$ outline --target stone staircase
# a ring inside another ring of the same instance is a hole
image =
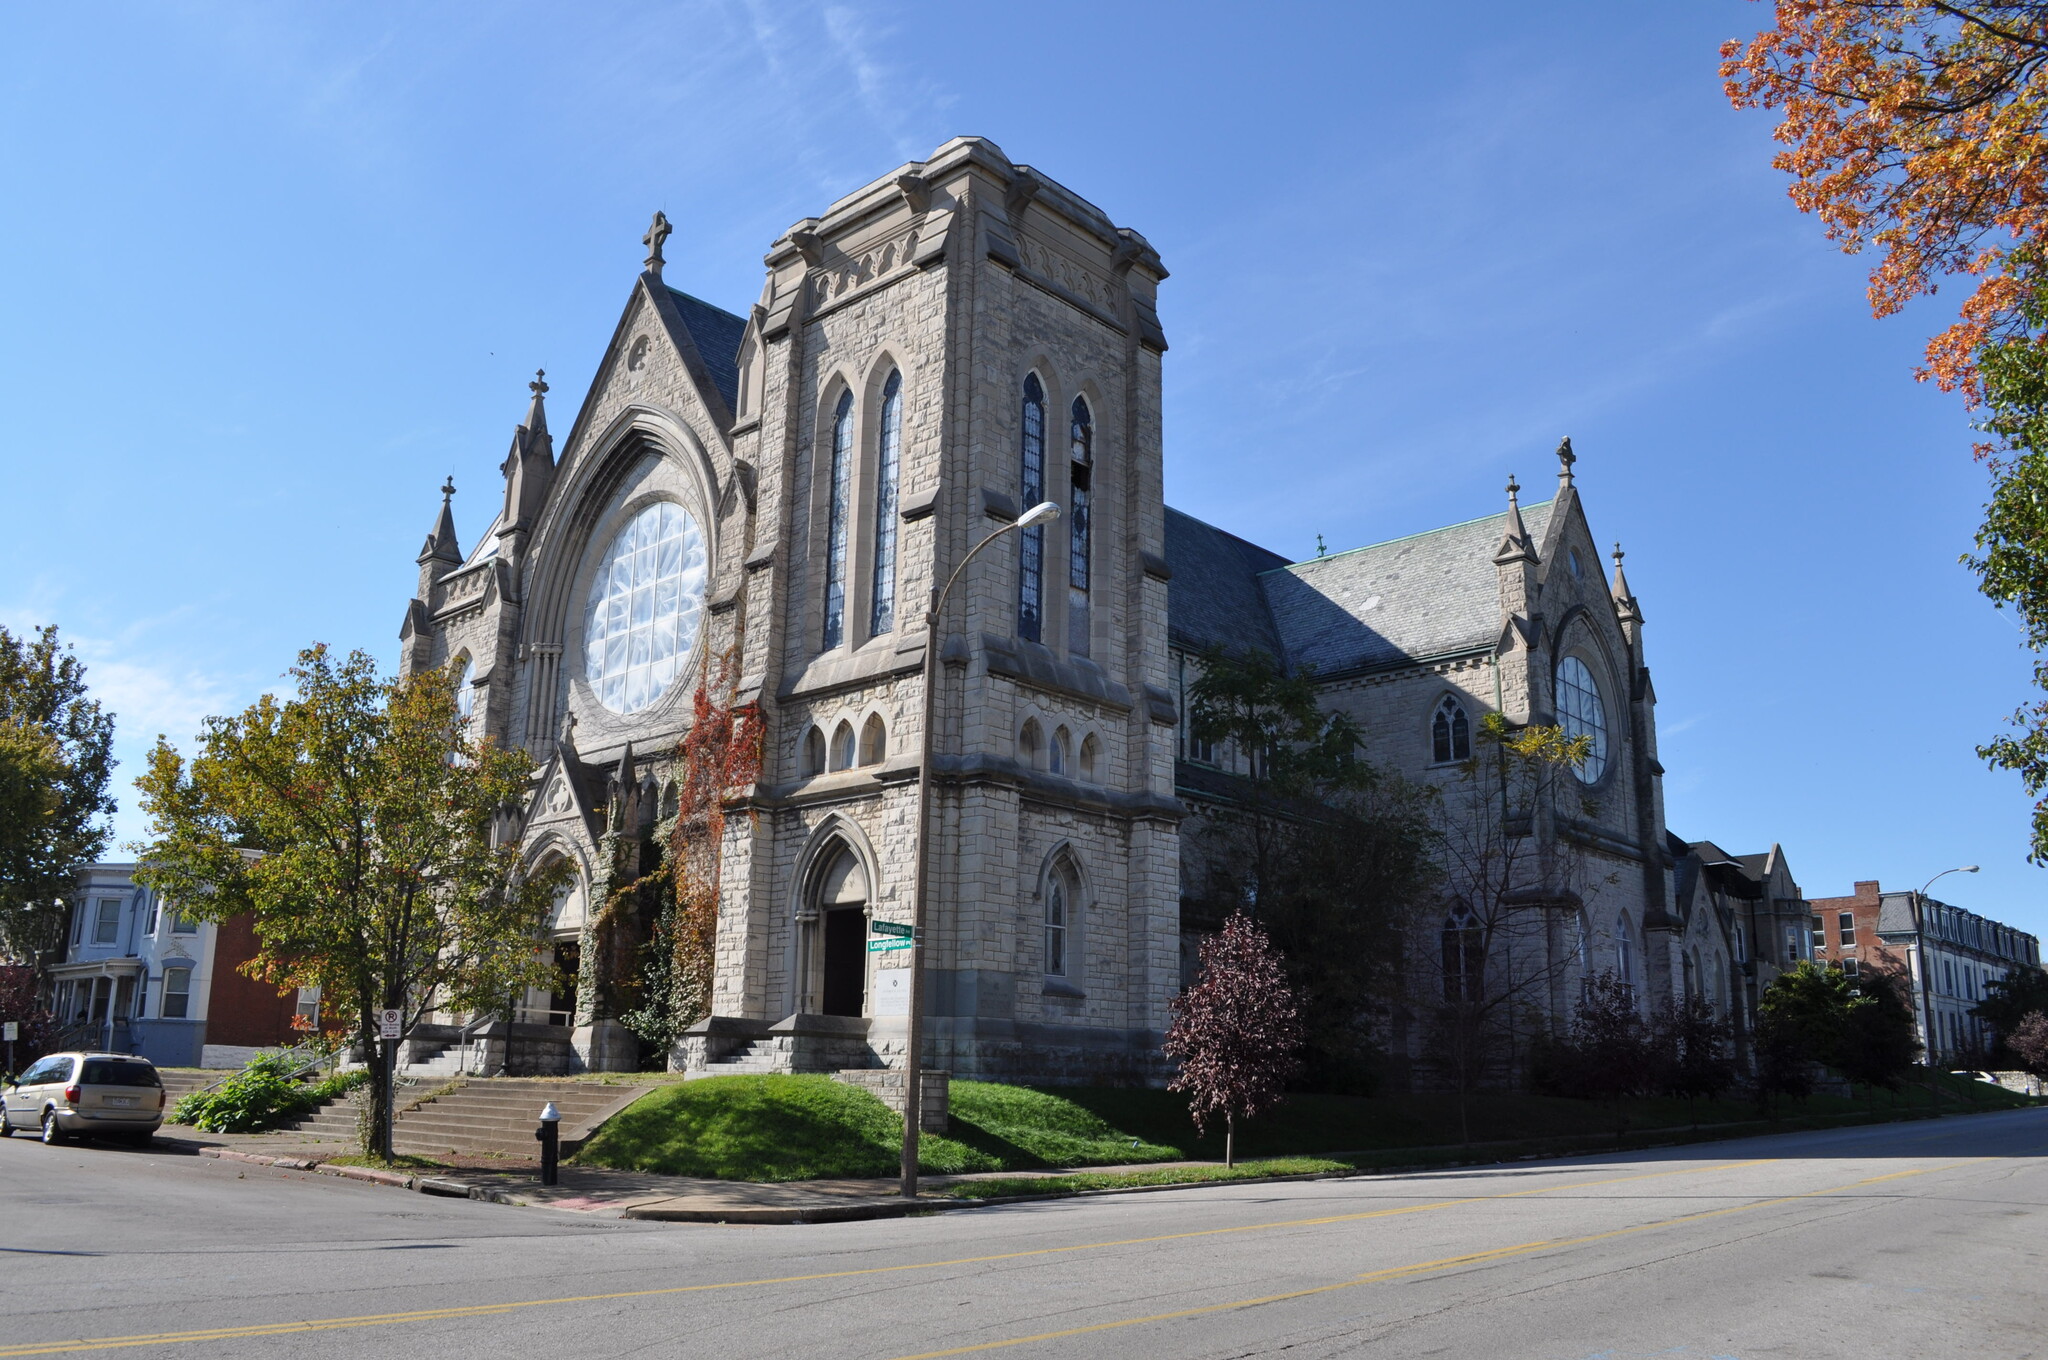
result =
[[[166,1109],[173,1107],[183,1096],[212,1085],[232,1075],[231,1071],[191,1068],[158,1068],[158,1075],[166,1095]]]
[[[345,1094],[330,1100],[311,1113],[284,1127],[292,1132],[352,1141],[358,1137],[357,1107],[351,1096]]]
[[[774,1040],[758,1039],[750,1041],[733,1053],[687,1073],[687,1079],[746,1074],[768,1074],[787,1070],[786,1065],[778,1069],[778,1050]]]
[[[552,1101],[561,1116],[560,1133],[565,1155],[589,1137],[598,1126],[652,1088],[642,1084],[605,1085],[600,1083],[524,1078],[476,1078],[399,1114],[395,1127],[395,1152],[431,1157],[449,1154],[498,1154],[525,1160],[539,1156],[534,1135],[542,1108]]]

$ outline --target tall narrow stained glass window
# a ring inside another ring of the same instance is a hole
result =
[[[902,405],[901,373],[892,371],[883,388],[877,460],[870,636],[892,632],[896,589],[896,560]]]
[[[1068,623],[1068,654],[1082,657],[1089,656],[1091,625],[1089,603],[1090,579],[1090,491],[1093,441],[1091,412],[1084,398],[1076,396],[1070,411],[1070,460],[1071,514],[1069,522],[1070,569]]]
[[[1608,758],[1608,727],[1600,691],[1587,666],[1577,657],[1567,656],[1556,670],[1556,703],[1560,725],[1568,737],[1588,737],[1591,749],[1582,763],[1573,769],[1580,781],[1590,784],[1597,782],[1605,772]]]
[[[845,637],[845,605],[848,546],[848,526],[853,456],[853,396],[849,390],[838,401],[833,427],[826,553],[823,646],[828,649],[841,645]]]
[[[1045,478],[1045,392],[1035,373],[1026,376],[1023,388],[1021,431],[1021,511],[1043,502]],[[1019,585],[1018,636],[1034,642],[1042,641],[1044,529],[1042,525],[1021,530]]]
[[[1045,921],[1045,974],[1058,977],[1066,974],[1065,949],[1068,918],[1067,889],[1062,877],[1055,873],[1049,886],[1046,902]]]

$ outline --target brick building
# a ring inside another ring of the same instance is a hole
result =
[[[1980,1061],[1992,1037],[1983,1021],[1970,1013],[1985,997],[1988,984],[2022,968],[2040,967],[2039,944],[2035,936],[1913,891],[1884,892],[1875,880],[1856,882],[1851,896],[1814,899],[1809,923],[1814,957],[1853,975],[1871,966],[1900,972],[1910,983],[1917,1033],[1930,1063],[1946,1066]]]

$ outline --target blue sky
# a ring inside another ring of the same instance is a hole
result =
[[[1875,323],[1862,296],[1866,262],[1834,253],[1770,168],[1770,119],[1729,110],[1714,75],[1718,41],[1754,30],[1768,10],[1743,1],[1519,4],[1413,5],[819,5],[782,3],[15,7],[0,107],[0,370],[12,401],[0,511],[0,623],[58,622],[120,718],[121,837],[142,833],[126,783],[157,731],[187,743],[203,715],[244,706],[315,638],[391,661],[441,477],[453,471],[465,546],[483,524],[531,370],[546,366],[563,430],[626,300],[652,208],[674,220],[668,280],[736,311],[756,298],[765,246],[793,221],[957,133],[986,135],[1147,235],[1166,259],[1168,496],[1175,505],[1297,558],[1492,512],[1508,474],[1548,486],[1557,437],[1569,433],[1595,534],[1623,541],[1647,622],[1673,830],[1745,853],[1781,841],[1808,895],[1844,894],[1861,877],[1904,889],[1963,862],[1985,871],[1943,882],[1946,898],[2044,933],[2043,872],[2025,864],[2026,798],[1972,754],[2026,695],[2028,655],[1961,566],[1985,491],[1960,404],[1909,378],[1948,297]]]

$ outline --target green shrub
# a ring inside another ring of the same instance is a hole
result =
[[[185,1095],[171,1111],[171,1122],[218,1133],[248,1133],[266,1131],[306,1114],[366,1081],[367,1073],[360,1071],[338,1074],[317,1083],[304,1084],[293,1078],[293,1063],[282,1053],[259,1054],[241,1072],[210,1090]]]

